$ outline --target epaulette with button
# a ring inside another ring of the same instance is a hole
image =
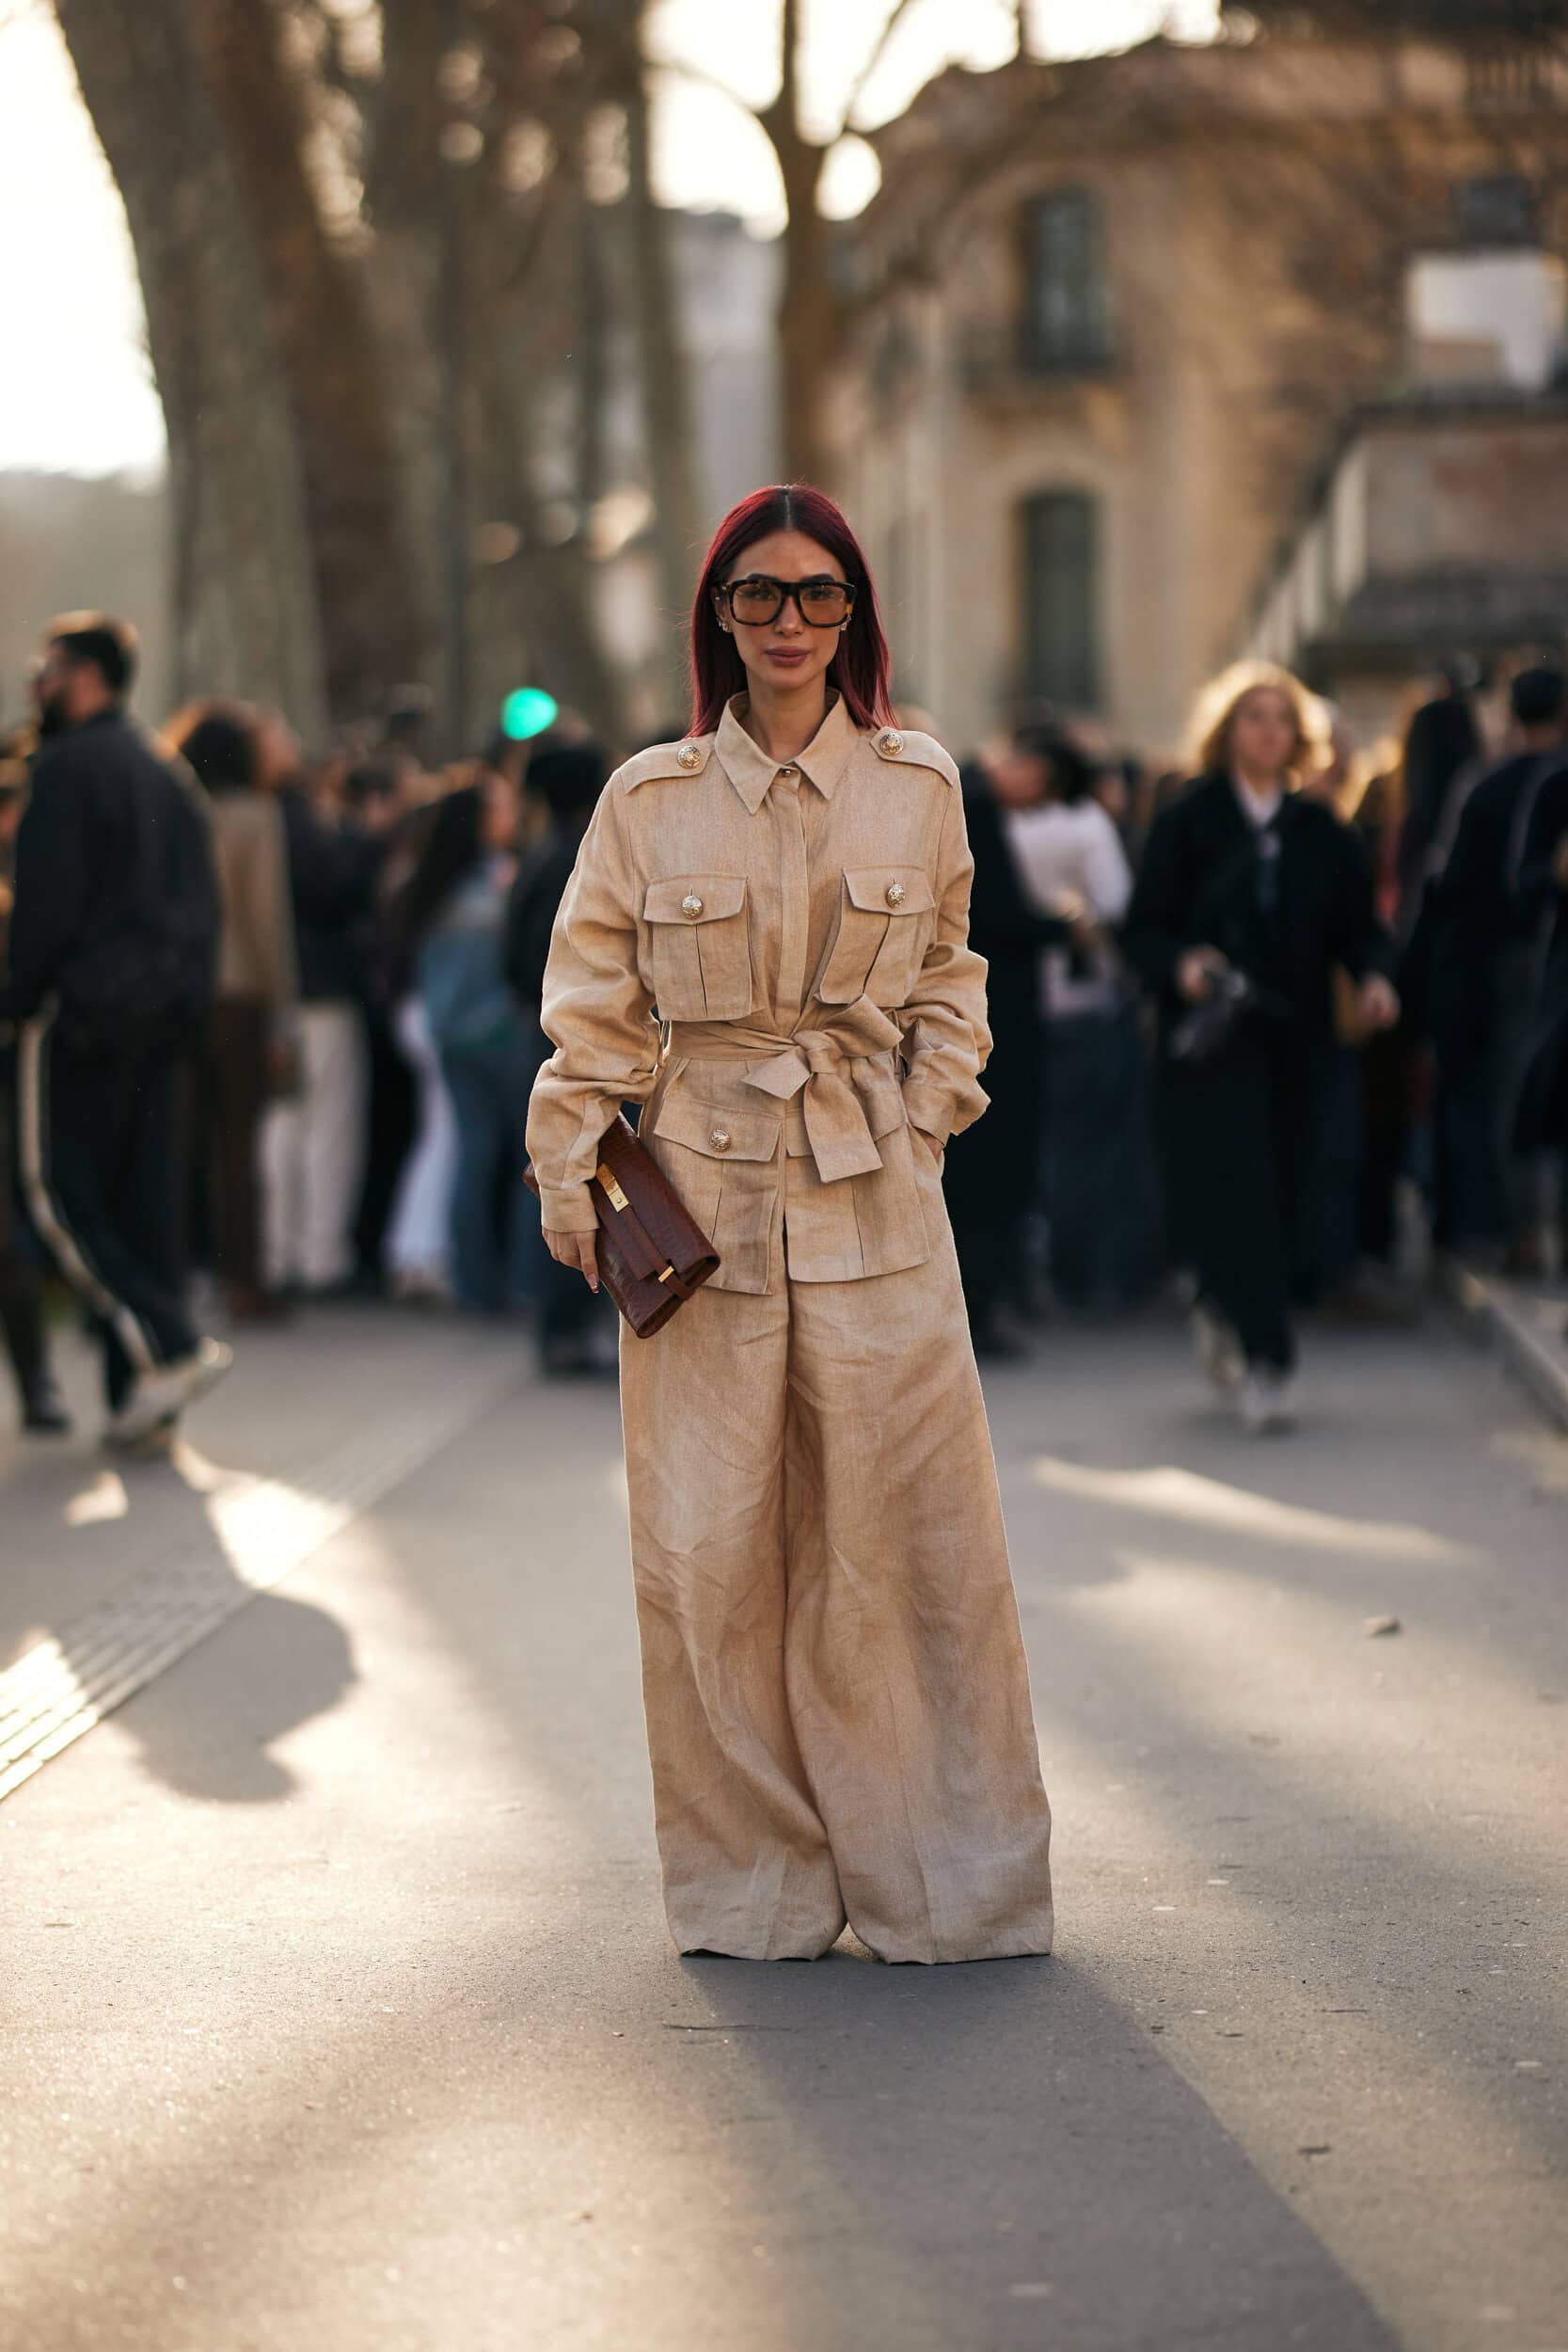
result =
[[[928,734],[884,727],[870,739],[875,749],[883,759],[897,765],[926,768],[938,773],[955,789],[959,788],[960,781],[957,767],[943,747]]]
[[[702,772],[711,755],[715,739],[712,734],[651,747],[632,756],[616,773],[620,789],[629,793],[645,783],[694,776]]]

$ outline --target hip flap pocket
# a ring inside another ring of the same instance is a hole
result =
[[[827,952],[813,993],[822,1003],[850,1003],[864,995],[881,1007],[901,1007],[912,987],[934,928],[935,902],[929,879],[924,868],[890,866],[844,871],[838,926]]]
[[[718,1250],[721,1263],[712,1287],[761,1295],[768,1287],[770,1235],[780,1187],[776,1161],[783,1124],[782,1105],[764,1109],[739,1108],[671,1090],[654,1119],[651,1141],[655,1155],[689,1212]]]
[[[651,942],[651,982],[658,1015],[665,1021],[725,1021],[745,1019],[754,1003],[745,879],[739,877],[699,874],[662,879],[648,884],[643,912]]]

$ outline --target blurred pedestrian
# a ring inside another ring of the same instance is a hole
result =
[[[209,1264],[222,1284],[232,1321],[271,1320],[281,1304],[266,1282],[263,1261],[260,1136],[266,1105],[293,1084],[297,1050],[298,986],[285,834],[276,798],[258,789],[261,739],[258,713],[240,702],[205,701],[186,707],[164,730],[164,740],[182,755],[209,796],[221,911],[216,988],[198,1060],[197,1136]]]
[[[1410,716],[1403,741],[1401,775],[1402,812],[1396,860],[1399,892],[1396,930],[1402,944],[1413,939],[1426,899],[1429,885],[1441,871],[1453,838],[1465,794],[1484,760],[1484,744],[1470,691],[1456,675],[1445,680],[1443,691],[1418,705]]]
[[[530,759],[527,777],[529,792],[549,812],[549,829],[521,859],[509,898],[503,950],[504,968],[525,1026],[530,1086],[552,1049],[541,1025],[545,977],[555,920],[585,833],[610,774],[610,760],[601,744],[592,741],[553,744]],[[576,1272],[545,1252],[539,1281],[541,1369],[550,1377],[614,1376],[614,1329],[606,1327],[604,1300],[596,1299]],[[531,1195],[525,1194],[523,1208],[531,1233],[537,1211]]]
[[[363,1007],[367,1083],[361,1184],[351,1227],[357,1290],[369,1299],[385,1296],[391,1278],[390,1228],[405,1166],[416,1145],[420,1121],[420,1078],[396,1027],[401,974],[387,948],[385,916],[411,832],[424,813],[420,802],[420,772],[408,757],[396,755],[355,763],[345,772],[341,792],[345,820],[369,830],[387,844],[365,931]]]
[[[1568,766],[1549,776],[1537,797],[1528,834],[1519,891],[1521,913],[1538,945],[1542,975],[1523,1054],[1518,1104],[1511,1147],[1521,1156],[1544,1162],[1557,1194],[1557,1255],[1560,1271],[1568,1248]]]
[[[523,1023],[507,983],[501,956],[508,898],[516,867],[515,846],[519,810],[517,790],[506,778],[476,762],[440,803],[421,855],[390,915],[410,961],[451,1104],[456,1132],[456,1164],[451,1207],[451,1270],[458,1303],[477,1311],[496,1312],[518,1303],[523,1274],[525,1128],[531,1069]]]
[[[1028,1352],[1018,1325],[1031,1305],[1027,1230],[1037,1200],[1040,1125],[1040,1020],[1037,960],[1046,942],[1066,935],[1061,917],[1039,910],[1027,892],[1006,830],[1010,813],[1035,804],[1045,789],[1046,768],[1026,729],[996,752],[967,761],[960,771],[966,830],[974,869],[970,897],[969,943],[987,964],[987,1011],[993,1045],[985,1073],[988,1114],[949,1140],[942,1186],[953,1231],[974,1353],[981,1361],[1005,1361]]]
[[[1504,756],[1480,775],[1467,794],[1439,882],[1433,954],[1434,1037],[1444,1077],[1445,1142],[1453,1185],[1452,1247],[1500,1264],[1507,1273],[1539,1274],[1546,1262],[1536,1157],[1515,1151],[1513,1134],[1543,963],[1535,901],[1522,887],[1537,803],[1568,764],[1568,674],[1537,664],[1519,672],[1510,686],[1511,741]]]
[[[1023,742],[1040,764],[1043,789],[1035,804],[1008,809],[1006,834],[1034,905],[1062,922],[1063,936],[1037,958],[1044,1103],[1042,1168],[1053,1294],[1069,1308],[1112,1310],[1130,1305],[1151,1290],[1160,1267],[1159,1217],[1144,1051],[1136,1006],[1113,940],[1132,898],[1132,875],[1116,823],[1096,788],[1097,771],[1075,742],[1060,732],[1029,731]]]
[[[18,840],[9,950],[13,1007],[22,1019],[18,1092],[23,1172],[33,1223],[87,1304],[103,1343],[110,1438],[130,1445],[154,1437],[230,1368],[230,1348],[195,1331],[184,1308],[177,1096],[182,1061],[205,1025],[214,990],[220,920],[210,822],[194,780],[158,756],[123,707],[135,668],[135,633],[109,615],[78,612],[51,624],[35,686],[41,739]]]
[[[1311,1163],[1324,1073],[1334,1047],[1332,973],[1340,964],[1352,975],[1368,1026],[1387,1026],[1398,1017],[1398,1000],[1382,966],[1391,949],[1375,918],[1370,862],[1354,834],[1298,788],[1319,758],[1318,717],[1298,680],[1269,664],[1244,664],[1215,681],[1200,705],[1198,775],[1155,819],[1129,913],[1123,945],[1159,1004],[1156,1116],[1172,1255],[1198,1278],[1194,1335],[1215,1385],[1239,1392],[1244,1420],[1256,1431],[1287,1429],[1294,1419],[1291,1280],[1299,1261],[1303,1187]]]
[[[277,714],[262,713],[259,724],[258,784],[277,796],[284,827],[300,991],[298,1070],[292,1091],[268,1104],[261,1130],[266,1288],[323,1298],[353,1290],[356,1258],[352,1232],[365,1165],[368,1087],[365,1016],[367,930],[390,826],[389,814],[375,802],[333,824],[318,812],[302,771],[298,739]]]
[[[13,1024],[0,1012],[0,1328],[18,1394],[22,1425],[30,1435],[68,1434],[71,1422],[50,1365],[45,1319],[41,1255],[25,1221],[17,1189],[15,1104],[16,1056]],[[33,747],[29,731],[20,730],[0,745],[0,1008],[6,997],[6,947],[11,904],[15,838],[25,802],[28,760]]]

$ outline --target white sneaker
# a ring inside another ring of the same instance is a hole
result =
[[[1255,1368],[1247,1373],[1239,1402],[1244,1425],[1255,1435],[1284,1434],[1294,1427],[1296,1419],[1296,1390],[1292,1375],[1266,1368]]]
[[[1195,1345],[1206,1377],[1222,1395],[1233,1395],[1242,1388],[1246,1373],[1245,1359],[1238,1337],[1232,1327],[1201,1301],[1191,1309],[1190,1323]]]
[[[233,1363],[233,1349],[225,1342],[203,1337],[193,1354],[139,1379],[125,1406],[111,1420],[105,1437],[116,1446],[136,1445],[157,1429],[173,1426],[182,1411],[213,1388],[227,1375]]]

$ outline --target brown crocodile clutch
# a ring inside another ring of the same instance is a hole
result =
[[[624,1116],[619,1116],[600,1142],[598,1165],[590,1187],[598,1221],[598,1266],[602,1282],[636,1337],[655,1334],[720,1266],[721,1259],[651,1155],[639,1141]],[[531,1167],[524,1180],[537,1196],[539,1188]]]

